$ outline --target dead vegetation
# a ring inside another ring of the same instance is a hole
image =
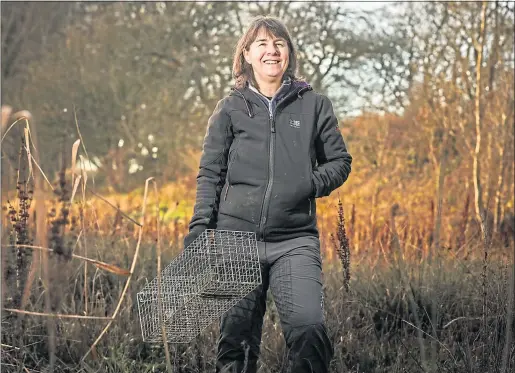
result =
[[[155,372],[213,372],[217,329],[215,324],[188,346],[148,345],[141,340],[135,295],[181,247],[175,246],[162,252],[161,243],[172,238],[163,234],[158,185],[151,178],[145,182],[138,214],[123,211],[88,184],[86,173],[67,175],[63,169],[54,185],[43,183],[40,166],[27,149],[35,145],[22,138],[19,158],[19,176],[15,198],[5,203],[2,230],[2,368],[11,373],[46,370],[57,372]],[[515,368],[513,281],[513,255],[494,239],[488,248],[481,236],[463,232],[470,204],[466,198],[462,212],[462,220],[456,233],[457,247],[434,247],[431,234],[433,230],[432,220],[421,230],[410,230],[406,223],[396,225],[396,218],[405,216],[401,203],[392,206],[390,219],[377,234],[375,242],[359,232],[354,205],[347,224],[341,200],[338,205],[332,244],[324,253],[334,250],[341,262],[325,259],[325,298],[326,320],[336,349],[331,372],[478,372],[507,373]],[[277,372],[283,365],[286,355],[277,313],[272,303],[265,322],[260,372]],[[38,205],[34,195],[41,196],[49,189],[54,195]],[[101,212],[90,201],[99,197],[105,207]],[[24,133],[31,136],[27,120]],[[149,202],[151,193],[155,209]],[[352,249],[359,242],[360,250]]]

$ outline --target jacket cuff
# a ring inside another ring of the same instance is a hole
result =
[[[207,226],[203,224],[198,224],[193,227],[185,237],[184,240],[184,248],[187,248],[203,231],[207,229]]]
[[[311,196],[309,197],[313,198],[317,198],[317,189],[315,180],[316,180],[313,174],[312,173],[311,179],[312,189]]]

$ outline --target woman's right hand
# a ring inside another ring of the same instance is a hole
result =
[[[195,225],[189,232],[185,237],[184,240],[184,249],[186,249],[203,231],[207,229],[208,228],[204,225]]]

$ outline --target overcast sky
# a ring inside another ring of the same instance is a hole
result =
[[[347,4],[352,7],[357,7],[364,10],[373,10],[385,5],[394,2],[392,1],[348,1]]]

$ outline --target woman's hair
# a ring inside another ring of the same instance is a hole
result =
[[[296,49],[293,43],[290,35],[285,25],[279,20],[273,17],[267,16],[259,16],[253,20],[245,33],[241,37],[236,46],[233,61],[232,75],[235,80],[235,88],[243,88],[249,82],[256,86],[253,71],[251,65],[247,63],[244,57],[244,50],[249,50],[250,46],[255,40],[262,29],[263,29],[272,36],[286,40],[289,52],[289,63],[284,75],[289,77],[294,81],[300,78],[296,76],[297,70],[297,60]]]

